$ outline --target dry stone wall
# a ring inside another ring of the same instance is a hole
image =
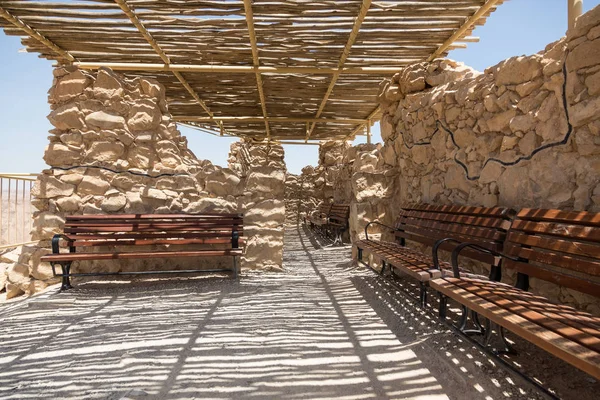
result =
[[[527,207],[600,211],[600,6],[580,18],[565,38],[549,45],[538,54],[511,58],[487,69],[482,73],[450,60],[440,60],[408,66],[382,85],[379,98],[383,111],[381,130],[384,143],[380,153],[383,160],[382,170],[398,171],[394,201],[384,206],[388,215],[395,217],[400,206],[414,202],[512,207],[516,209]],[[532,290],[557,301],[572,304],[598,314],[600,309],[597,299],[565,288],[532,279]],[[480,265],[467,266],[479,274],[486,271]],[[507,269],[504,280],[513,284],[514,276]]]
[[[511,58],[480,73],[450,60],[441,60],[409,66],[383,84],[380,99],[384,114],[382,120],[383,156],[386,167],[401,170],[401,203],[414,202],[448,203],[493,206],[562,208],[582,210],[600,210],[600,90],[596,81],[600,81],[600,42],[596,32],[600,7],[579,19],[575,29],[565,38],[548,46],[539,54]]]
[[[232,144],[229,158],[230,168],[238,173],[242,181],[243,190],[238,200],[240,209],[244,216],[245,231],[244,236],[249,237],[245,254],[242,258],[242,266],[248,269],[254,269],[282,271],[285,213],[286,215],[285,194],[286,168],[284,160],[284,151],[282,145],[272,144],[258,144],[248,141],[243,141]]]
[[[34,186],[33,203],[38,210],[34,215],[32,238],[37,244],[24,247],[18,260],[6,268],[6,297],[35,293],[53,281],[50,266],[40,262],[40,257],[50,251],[50,240],[55,233],[63,232],[64,216],[74,214],[236,212],[245,213],[247,251],[240,264],[243,269],[281,269],[283,206],[283,183],[285,171],[282,148],[240,145],[251,153],[249,171],[243,172],[236,165],[231,168],[223,168],[197,158],[187,147],[187,141],[179,132],[168,111],[164,88],[152,79],[125,79],[109,69],[101,69],[96,73],[61,67],[54,70],[54,82],[49,94],[51,112],[48,118],[53,125],[44,157],[50,168],[42,172]],[[74,270],[85,267],[86,272],[110,272],[164,268],[164,260],[120,260],[108,262],[89,262],[73,266]],[[169,260],[169,268],[184,268],[230,264],[231,260],[225,258]]]

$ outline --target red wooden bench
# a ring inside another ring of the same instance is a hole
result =
[[[430,285],[441,294],[439,314],[445,320],[448,297],[487,318],[485,334],[485,344],[489,344],[492,336],[491,324],[497,324],[496,332],[505,341],[503,329],[508,330],[595,377],[600,380],[600,318],[566,305],[556,304],[543,297],[528,292],[530,277],[549,282],[600,298],[600,213],[551,210],[524,209],[517,215],[507,235],[503,253],[490,248],[483,248],[475,243],[464,243],[455,248],[452,255],[453,274],[430,281]],[[476,279],[464,275],[459,271],[458,255],[468,251],[475,251],[503,259],[502,268],[510,268],[518,272],[515,287],[503,283]]]
[[[42,257],[41,261],[50,263],[55,276],[62,277],[62,291],[71,288],[70,276],[82,276],[179,273],[231,271],[237,278],[237,259],[242,253],[243,216],[236,214],[199,214],[195,215],[179,214],[138,214],[136,215],[76,215],[67,217],[64,228],[64,234],[55,235],[52,240],[52,253]],[[232,267],[228,269],[150,271],[138,272],[94,273],[71,273],[71,266],[74,261],[193,257],[213,257],[215,256],[232,257]],[[68,248],[68,252],[60,252],[61,244]],[[55,268],[59,264],[63,273],[58,274]]]
[[[349,229],[349,220],[350,206],[347,204],[338,204],[334,203],[331,207],[330,211],[328,215],[328,221],[325,227],[326,230],[334,235],[334,244],[336,243],[343,244],[342,236],[345,231]]]
[[[452,250],[461,242],[474,242],[485,248],[500,252],[514,212],[506,208],[490,208],[447,205],[442,206],[425,204],[418,204],[401,209],[395,227],[387,226],[377,221],[369,222],[365,228],[365,239],[354,243],[355,251],[358,261],[370,266],[362,260],[365,251],[380,259],[382,263],[381,275],[386,267],[415,279],[419,282],[421,292],[420,297],[421,305],[425,307],[427,300],[427,285],[430,280],[441,276],[443,272],[435,268],[435,261],[431,253],[425,253],[418,249],[407,247],[406,240],[435,248],[433,253],[437,254],[437,249]],[[490,279],[499,280],[499,258],[467,248],[464,254],[475,260],[491,265]],[[373,240],[368,236],[368,227],[373,224],[381,225],[395,234],[396,242]],[[443,269],[451,270],[451,266],[447,263],[441,263]]]

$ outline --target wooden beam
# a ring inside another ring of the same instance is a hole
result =
[[[251,0],[244,0],[244,6],[248,31],[250,39],[252,53],[258,92],[263,116],[265,119],[264,123],[267,135],[267,138],[270,138],[270,127],[267,119],[268,117],[266,106],[266,101],[263,88],[263,84],[261,74],[258,70],[260,66],[256,37],[254,27],[254,20]]]
[[[25,23],[19,18],[11,14],[7,11],[0,7],[0,16],[17,27],[25,32],[31,37],[37,40],[56,53],[70,62],[76,61],[75,57],[67,51],[63,49],[53,42],[47,38],[42,34]]]
[[[504,1],[505,0],[489,0],[484,4],[446,41],[433,53],[427,58],[427,61],[431,61],[438,57],[452,45],[455,41],[459,40],[462,35],[468,30],[485,14],[490,11],[491,8]]]
[[[371,0],[363,0],[363,2],[356,18],[351,32],[338,63],[337,67],[338,71],[334,73],[331,82],[321,103],[315,116],[316,118],[320,117],[335,86],[340,75],[340,71],[343,67],[350,53],[351,48],[355,41],[372,2]],[[309,139],[315,127],[313,123],[306,136],[306,140]]]
[[[121,9],[146,40],[161,59],[167,66],[170,64],[170,60],[167,54],[162,49],[134,12],[129,6],[125,0],[114,0]],[[213,117],[214,115],[205,102],[201,99],[197,93],[186,80],[179,71],[171,71],[188,92],[210,117]],[[224,130],[221,122],[220,129]]]
[[[172,120],[179,121],[205,123],[217,121],[228,122],[244,122],[248,123],[265,122],[265,119],[267,122],[288,123],[336,123],[359,124],[364,124],[368,121],[361,119],[339,118],[318,118],[284,117],[270,117],[266,118],[262,117],[242,116],[218,116],[210,117],[184,116],[173,116]]]
[[[381,109],[379,105],[372,111],[366,119],[367,123],[372,123],[378,121],[377,114],[381,113]],[[360,125],[345,138],[349,139],[356,136],[360,131],[365,129],[365,126],[368,125],[364,123]]]
[[[140,63],[108,62],[77,62],[73,64],[82,69],[91,70],[95,70],[101,67],[107,67],[114,70],[127,71],[168,72],[205,73],[228,74],[238,73],[243,74],[255,74],[257,70],[262,74],[270,73],[283,75],[288,74],[316,74],[331,75],[335,74],[370,75],[380,76],[383,75],[392,75],[405,65],[400,65],[397,67],[356,67],[337,69],[339,68],[313,67],[289,67],[247,66],[180,64]]]

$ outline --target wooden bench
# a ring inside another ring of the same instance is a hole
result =
[[[519,212],[508,233],[504,247],[504,254],[470,243],[464,243],[455,248],[452,255],[453,275],[431,280],[430,285],[441,294],[440,317],[445,320],[448,297],[487,318],[484,343],[489,344],[492,337],[491,324],[497,324],[496,335],[506,342],[503,333],[504,328],[586,372],[600,380],[600,318],[565,305],[554,304],[547,299],[528,292],[530,277],[549,282],[600,298],[600,213],[525,209]],[[497,282],[485,281],[464,276],[459,269],[458,258],[463,252],[475,250],[504,259],[502,267],[517,271],[516,287]]]
[[[324,228],[328,221],[328,217],[332,206],[332,204],[326,202],[322,202],[315,211],[308,216],[308,220],[310,224],[311,228]]]
[[[474,242],[485,248],[500,251],[514,213],[511,209],[458,206],[440,206],[424,204],[418,204],[401,209],[395,227],[387,226],[377,221],[370,221],[365,228],[365,239],[354,244],[358,261],[370,267],[363,259],[364,250],[382,261],[381,275],[387,266],[392,271],[396,271],[416,279],[420,286],[420,301],[423,308],[427,302],[427,285],[430,280],[441,276],[444,270],[451,270],[449,263],[440,263],[443,270],[439,270],[434,266],[437,262],[430,252],[426,254],[419,250],[406,247],[407,240],[419,243],[433,248],[436,255],[438,249],[453,250],[460,242]],[[489,254],[467,249],[464,254],[475,260],[483,262],[491,266],[489,279],[500,280],[499,259]],[[371,239],[368,234],[368,227],[373,224],[380,225],[394,233],[397,242],[389,242]]]
[[[325,227],[327,231],[333,234],[335,239],[334,244],[336,243],[343,244],[342,234],[349,228],[349,220],[350,206],[346,204],[337,204],[333,203],[331,207],[330,211],[328,215],[328,221]]]
[[[70,276],[123,275],[153,273],[175,273],[216,272],[231,271],[237,279],[237,257],[241,255],[243,250],[240,246],[243,242],[243,217],[238,214],[203,214],[189,215],[183,214],[161,215],[139,214],[135,215],[79,215],[66,217],[64,234],[55,235],[52,240],[52,253],[42,257],[41,261],[51,263],[54,275],[62,277],[62,291],[71,288]],[[182,257],[213,257],[215,256],[233,257],[232,267],[227,269],[150,271],[137,272],[95,273],[71,273],[71,264],[75,261],[133,259],[175,258]],[[55,266],[60,264],[62,273],[57,275]],[[60,252],[61,245],[68,247],[69,252]]]

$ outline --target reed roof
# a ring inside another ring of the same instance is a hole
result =
[[[379,83],[405,65],[447,55],[448,51],[477,39],[470,35],[503,0],[410,0],[388,1],[353,0],[80,0],[0,0],[0,25],[8,35],[23,36],[22,41],[28,51],[62,64],[73,64],[90,69],[108,66],[129,76],[155,77],[165,86],[170,111],[177,120],[223,134],[258,138],[306,140],[352,137],[378,119],[377,96]]]

